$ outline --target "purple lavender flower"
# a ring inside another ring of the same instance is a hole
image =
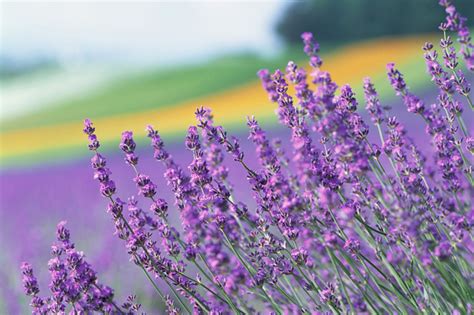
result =
[[[404,91],[406,87],[406,84],[403,78],[403,75],[395,68],[395,64],[393,63],[388,63],[387,66],[387,72],[390,82],[390,83],[395,91],[399,94],[403,94]]]
[[[381,124],[384,120],[384,116],[382,107],[378,98],[378,95],[370,79],[371,78],[364,78],[364,92],[366,103],[366,109],[371,116],[372,121],[376,124]]]
[[[278,99],[278,95],[276,91],[275,84],[274,84],[272,79],[271,78],[270,73],[267,69],[263,69],[258,71],[257,75],[258,75],[262,83],[263,88],[266,90],[269,95],[269,99],[274,102]]]
[[[471,71],[474,71],[474,46],[471,42],[471,38],[468,26],[466,24],[467,19],[463,16],[458,13],[455,6],[448,0],[440,0],[439,4],[445,8],[446,16],[445,22],[441,23],[439,28],[443,31],[449,30],[457,32],[458,40],[461,44],[461,52],[465,60],[467,68]]]
[[[352,255],[355,257],[356,257],[360,249],[360,242],[356,239],[350,238],[348,239],[347,239],[344,245],[344,249],[348,251]]]
[[[22,264],[23,281],[26,294],[32,296],[32,300],[31,305],[33,309],[33,313],[42,314],[51,313],[64,313],[69,309],[75,312],[103,312],[108,313],[113,312],[124,313],[117,305],[114,301],[114,297],[113,290],[109,287],[103,285],[98,282],[96,273],[90,264],[86,261],[83,253],[76,251],[75,246],[70,239],[70,233],[66,226],[66,222],[62,221],[58,224],[56,232],[58,243],[52,245],[52,257],[48,263],[48,267],[51,277],[50,288],[52,295],[44,299],[38,296],[39,290],[37,281],[33,274],[32,266],[27,263]]]
[[[23,276],[23,283],[25,291],[26,294],[30,296],[34,296],[39,293],[39,290],[37,280],[34,276],[33,274],[33,270],[30,264],[26,262],[22,263],[21,268]]]
[[[322,61],[318,54],[319,52],[319,45],[313,38],[313,34],[308,32],[306,32],[301,35],[302,40],[303,38],[304,47],[304,51],[308,56],[310,59],[310,65],[315,68],[317,68],[321,67],[322,63]]]
[[[448,243],[450,242],[444,241],[437,246],[434,251],[435,256],[442,260],[448,259],[452,254],[452,248],[451,244]]]

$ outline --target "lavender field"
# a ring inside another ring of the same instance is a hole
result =
[[[335,82],[321,54],[318,40],[311,31],[297,35],[306,59],[305,63],[289,61],[283,69],[254,69],[268,106],[275,113],[272,119],[257,107],[254,116],[220,119],[219,115],[237,115],[229,106],[238,106],[241,93],[261,104],[254,83],[231,89],[231,82],[212,82],[227,91],[201,96],[198,84],[191,93],[197,99],[192,123],[187,130],[175,130],[189,119],[184,112],[190,109],[188,96],[175,106],[163,105],[163,110],[173,122],[157,122],[146,108],[151,102],[148,98],[141,111],[130,112],[125,101],[114,115],[82,119],[82,128],[67,120],[81,114],[51,117],[48,109],[26,117],[34,126],[20,129],[12,119],[5,129],[1,139],[19,139],[11,145],[11,156],[2,151],[3,164],[0,173],[0,314],[143,314],[357,314],[474,314],[474,173],[474,96],[470,88],[474,82],[474,49],[467,20],[449,0],[438,1],[443,14],[435,43],[428,35],[419,55],[423,70],[416,63],[405,73],[414,39],[369,42],[341,51],[352,52],[362,66],[366,52],[380,44],[404,45],[402,66],[388,59],[382,73],[348,82]],[[24,138],[55,134],[64,131],[59,143],[48,150]],[[357,73],[357,65],[343,70],[340,64],[347,57],[339,55],[332,67],[337,75]],[[126,130],[114,137],[109,134],[119,126],[136,126],[149,116],[150,122],[139,130]],[[201,100],[226,101],[227,108],[214,104],[200,105]],[[108,93],[95,95],[97,100],[121,98]],[[388,52],[382,49],[372,55],[374,61]],[[77,148],[77,132],[82,132],[82,145]],[[43,123],[41,115],[51,120]]]
[[[1,291],[4,311],[10,314],[27,312],[28,308],[21,284],[21,277],[17,271],[22,261],[29,260],[38,270],[38,276],[42,290],[47,290],[49,274],[45,268],[50,257],[46,250],[54,239],[54,230],[57,222],[66,219],[76,241],[78,248],[85,251],[90,262],[97,270],[102,281],[116,288],[117,296],[124,298],[130,293],[143,294],[143,303],[150,308],[153,303],[146,300],[153,300],[153,291],[150,285],[141,285],[145,278],[138,282],[136,268],[129,262],[123,244],[113,235],[114,229],[111,218],[106,212],[107,203],[100,195],[93,177],[88,157],[68,162],[63,162],[58,165],[38,166],[29,170],[9,170],[1,172],[1,228],[2,232],[1,245],[2,251],[11,254],[2,256],[2,279]],[[151,146],[145,141],[139,145],[140,164],[145,174],[150,174],[157,185],[159,195],[173,205],[173,195],[163,176],[165,168],[154,159]],[[419,117],[406,114],[406,109],[399,101],[392,99],[388,105],[392,107],[390,114],[399,117],[419,149],[429,157],[432,147],[425,140],[425,131]],[[107,152],[108,159],[122,199],[138,194],[131,178],[133,171],[126,166],[123,155],[119,153],[118,144],[115,152]],[[239,199],[254,205],[245,179],[245,172],[235,166],[235,162],[228,157],[225,162],[230,171],[229,178],[236,188],[235,192]],[[192,156],[181,143],[171,142],[168,146],[170,152],[184,168],[192,162]],[[270,136],[281,139],[285,150],[291,152],[290,133],[281,128],[269,127]],[[251,156],[255,149],[248,137],[248,131],[244,129],[236,133],[247,156]],[[437,92],[432,86],[419,95],[428,102],[436,102]],[[177,209],[172,207],[170,211],[170,220],[179,226],[179,214]],[[368,136],[371,141],[377,142],[376,129],[372,127]],[[466,122],[471,129],[474,124],[474,118],[471,114]],[[257,167],[257,160],[249,160],[249,166]],[[368,120],[368,115],[364,113],[364,118]]]

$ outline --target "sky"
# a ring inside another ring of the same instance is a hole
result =
[[[27,60],[44,57],[53,57],[66,63],[88,61],[164,64],[197,60],[235,51],[253,51],[262,54],[270,54],[277,49],[279,42],[273,31],[273,25],[287,3],[283,1],[151,1],[146,2],[134,1],[117,2],[113,1],[57,1],[53,2],[39,1],[28,2],[22,1],[0,1],[1,30],[0,53],[18,60]]]

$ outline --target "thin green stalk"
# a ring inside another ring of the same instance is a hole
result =
[[[326,250],[329,255],[331,262],[332,265],[335,270],[340,283],[344,293],[346,299],[350,307],[352,314],[354,314],[356,313],[350,297],[348,293],[344,282],[341,276],[338,268],[336,264],[335,263],[332,251],[328,248],[326,248]],[[345,306],[344,303],[342,303],[344,308],[344,313],[348,312],[347,311]]]
[[[239,260],[244,267],[249,273],[252,278],[254,278],[254,274],[251,269],[244,260],[232,244],[230,240],[223,229],[220,229],[223,235],[226,242],[228,243],[229,247],[234,254]],[[276,303],[273,298],[268,295],[264,287],[262,285],[261,289],[264,295],[272,305],[275,310],[276,310],[278,314],[282,315],[282,311],[281,309]]]
[[[399,284],[400,286],[402,282],[405,287],[406,285],[401,279],[395,269],[391,268],[392,266],[389,264],[386,266],[395,278]],[[346,241],[347,237],[342,229],[339,225],[334,215],[330,209],[329,208],[329,212],[333,220],[337,226],[339,230],[343,236]],[[342,192],[338,191],[338,193],[342,201],[345,202],[345,198],[342,194]],[[409,287],[406,287],[408,294],[412,299],[416,301],[411,293],[408,288]],[[364,225],[363,225],[366,229],[368,234],[372,236],[370,230]],[[382,256],[382,260],[385,264],[387,262],[386,261],[383,255],[385,255],[384,253]],[[375,248],[376,248],[375,244],[369,241],[370,244]],[[362,237],[361,233],[358,234]]]
[[[231,307],[235,314],[239,314],[242,313],[234,303],[231,298],[225,291],[222,287],[220,283],[217,283],[217,285],[220,290],[223,294],[227,304]],[[214,282],[207,274],[197,262],[195,264],[199,270],[203,273],[208,280],[212,283]],[[211,274],[214,278],[216,278],[215,277],[207,264],[201,254],[199,254],[199,256],[203,261]]]
[[[292,291],[292,293],[295,297],[296,301],[297,299],[300,305],[304,305],[303,300],[302,302],[300,295],[299,297],[299,293],[296,290],[296,289],[291,283],[287,276],[286,275],[282,277],[286,283],[288,288]]]
[[[291,296],[287,293],[281,288],[277,286],[274,287],[278,290],[276,291],[280,292],[283,296],[285,296],[287,300],[296,305],[301,309],[304,309],[303,305],[298,302],[295,298]]]
[[[469,137],[469,133],[468,132],[464,121],[461,114],[459,113],[455,115],[458,121],[458,123],[464,136],[465,137]]]
[[[405,291],[404,294],[408,297],[410,297],[412,301],[411,300],[412,305],[416,308],[416,299],[411,292],[410,289],[407,284],[403,280],[400,275],[392,265],[387,261],[385,253],[381,250],[380,251],[380,257],[383,263],[390,273],[395,279],[398,284],[403,291]],[[370,243],[373,248],[377,248],[376,244],[368,238],[364,237],[364,241],[365,240],[369,243]],[[366,229],[367,234],[373,238],[373,236],[368,229],[367,231]],[[362,237],[361,233],[358,234]]]
[[[361,279],[363,279],[363,281],[369,289],[373,292],[372,296],[376,298],[380,302],[389,310],[392,307],[403,313],[405,313],[396,306],[392,304],[392,301],[379,286],[374,280],[374,284],[379,291],[378,293],[368,281],[364,279],[363,275],[359,272],[359,267],[355,265],[352,258],[348,255],[342,251],[340,253],[351,266],[357,276]],[[349,271],[339,259],[335,254],[333,259],[336,261],[343,271],[359,290],[364,297],[366,302],[375,310],[380,308],[373,305],[371,299],[360,286],[358,283],[351,278],[351,274]],[[390,305],[390,307],[387,303],[380,295],[381,293],[387,300]],[[371,275],[370,270],[366,269],[369,275]]]

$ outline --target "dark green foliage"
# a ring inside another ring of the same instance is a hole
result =
[[[394,35],[425,32],[430,32],[444,20],[444,9],[438,5],[437,0],[307,0],[292,3],[284,13],[277,25],[277,32],[287,42],[291,43],[300,42],[300,34],[306,31],[313,32],[318,41],[339,41],[378,37],[388,35]],[[474,16],[474,0],[458,0],[453,3],[461,13],[468,18],[468,24],[473,26]]]

